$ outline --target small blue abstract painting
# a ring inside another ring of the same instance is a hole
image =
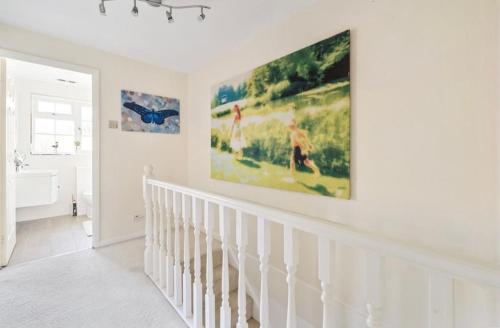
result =
[[[178,99],[152,95],[144,93],[124,90],[122,90],[121,95],[122,131],[148,132],[155,133],[180,134],[180,102]]]

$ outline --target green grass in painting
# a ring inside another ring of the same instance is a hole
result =
[[[291,178],[289,168],[262,161],[257,161],[246,157],[240,160],[235,159],[230,153],[218,151],[212,148],[211,160],[212,164],[212,178],[237,183],[243,183],[286,190],[348,199],[350,194],[349,181],[347,178],[337,178],[329,176],[325,176],[315,177],[312,173],[296,171],[294,178]]]

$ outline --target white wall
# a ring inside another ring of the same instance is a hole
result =
[[[102,238],[108,240],[142,231],[143,223],[133,223],[132,215],[143,212],[140,180],[144,163],[152,163],[162,179],[311,215],[469,259],[487,262],[494,262],[498,228],[497,209],[498,192],[496,182],[498,144],[496,138],[498,12],[495,0],[453,0],[432,1],[362,0],[342,1],[318,0],[315,4],[246,43],[227,52],[217,60],[190,75],[177,73],[0,24],[0,47],[99,69],[101,73],[101,146]],[[346,29],[352,29],[352,175],[353,199],[347,201],[210,180],[210,86]],[[128,133],[107,129],[107,121],[120,119],[119,91],[123,88],[181,98],[181,136]],[[392,259],[387,265],[394,270],[387,277],[386,298],[388,327],[424,327],[427,293],[424,273]],[[342,312],[349,327],[361,323],[364,312],[363,252],[340,245],[336,271],[336,296],[350,311]],[[310,322],[318,322],[319,301],[314,239],[304,234],[301,238],[300,282],[298,286],[299,310]],[[465,288],[475,296],[460,304],[458,314],[468,316],[461,327],[494,326],[490,317],[471,314],[473,307],[479,307],[492,296],[479,288],[459,285],[456,293],[463,293]],[[272,288],[284,297],[281,227],[273,227]],[[259,270],[255,262],[249,259],[249,270]],[[255,228],[251,224],[250,233],[254,236]]]
[[[156,173],[158,177],[185,184],[187,170],[185,166],[187,155],[185,144],[186,135],[186,75],[107,53],[5,25],[0,25],[0,48],[98,69],[100,73],[100,112],[101,124],[100,128],[101,144],[100,154],[101,166],[101,241],[104,242],[144,232],[144,222],[133,222],[134,215],[143,213],[142,190],[142,178],[144,163],[152,163],[157,169]],[[108,120],[120,120],[120,89],[134,90],[179,98],[181,102],[181,135],[165,135],[123,132],[119,129],[108,129]]]
[[[496,125],[498,72],[497,5],[496,0],[460,1],[361,0],[343,1],[318,0],[315,4],[241,46],[235,48],[189,76],[189,92],[188,181],[190,186],[326,219],[463,258],[486,262],[495,262],[498,226],[497,153]],[[348,201],[210,180],[210,89],[212,85],[335,34],[346,29],[352,30],[352,177],[353,197]],[[427,291],[423,272],[391,260],[388,266],[394,269],[387,280],[386,300],[392,308],[385,318],[395,327],[423,327],[425,318]],[[338,299],[359,315],[363,314],[363,254],[359,250],[342,248],[339,253],[336,283]],[[314,238],[301,236],[306,264],[301,264],[298,274],[318,296]],[[302,315],[316,322],[318,305],[307,298],[308,290],[303,284],[299,292]],[[491,325],[490,318],[469,312],[459,312],[464,316],[463,327],[485,327]],[[272,263],[276,269],[283,268],[280,228],[276,227],[272,238],[277,240]],[[283,280],[277,275],[271,286],[283,295]],[[460,286],[458,294],[465,292]],[[463,305],[469,310],[475,307]]]
[[[51,83],[15,78],[14,82],[16,98],[17,120],[17,148],[18,152],[26,156],[27,169],[57,169],[59,172],[58,178],[60,188],[58,201],[50,205],[22,208],[18,208],[16,212],[17,221],[23,221],[57,216],[68,215],[72,213],[72,196],[77,197],[76,192],[76,167],[79,166],[91,167],[91,154],[87,152],[78,152],[74,155],[31,155],[31,128],[32,94],[58,97],[92,103],[92,91],[88,89],[65,85],[57,82]]]

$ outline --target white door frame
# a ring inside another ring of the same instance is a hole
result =
[[[101,206],[100,187],[100,100],[100,73],[98,69],[83,66],[31,55],[0,48],[0,57],[17,60],[69,70],[91,75],[92,77],[92,101],[93,113],[92,136],[93,140],[92,157],[92,226],[93,230],[92,245],[94,248],[99,247],[101,241],[100,226],[100,210]],[[0,200],[0,213],[3,213],[4,200]],[[5,140],[0,140],[0,149],[5,149]],[[5,113],[0,114],[5,116]],[[0,220],[4,219],[2,216]]]

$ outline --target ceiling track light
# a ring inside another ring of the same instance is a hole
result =
[[[198,15],[198,19],[201,23],[202,22],[205,20],[206,16],[204,12],[204,8],[202,6],[201,11],[201,12],[199,16]]]
[[[157,8],[162,7],[167,8],[166,14],[169,24],[174,22],[173,14],[173,10],[200,9],[201,12],[197,19],[202,23],[206,18],[205,9],[208,10],[212,8],[205,5],[189,5],[175,6],[164,3],[164,0],[133,0],[133,6],[131,12],[132,15],[136,17],[140,14],[137,5],[137,1],[141,1],[146,3],[153,7]],[[99,10],[102,15],[106,15],[106,11],[105,2],[108,1],[113,1],[111,0],[100,0],[99,6]]]
[[[173,23],[174,21],[172,13],[172,8],[170,8],[170,9],[166,11],[166,15],[169,23]]]
[[[100,14],[105,16],[106,14],[106,10],[104,2],[106,0],[101,0],[101,3],[100,1],[99,6]]]
[[[132,9],[131,12],[133,16],[137,17],[139,14],[139,13],[137,5],[137,0],[134,0],[134,4]]]

